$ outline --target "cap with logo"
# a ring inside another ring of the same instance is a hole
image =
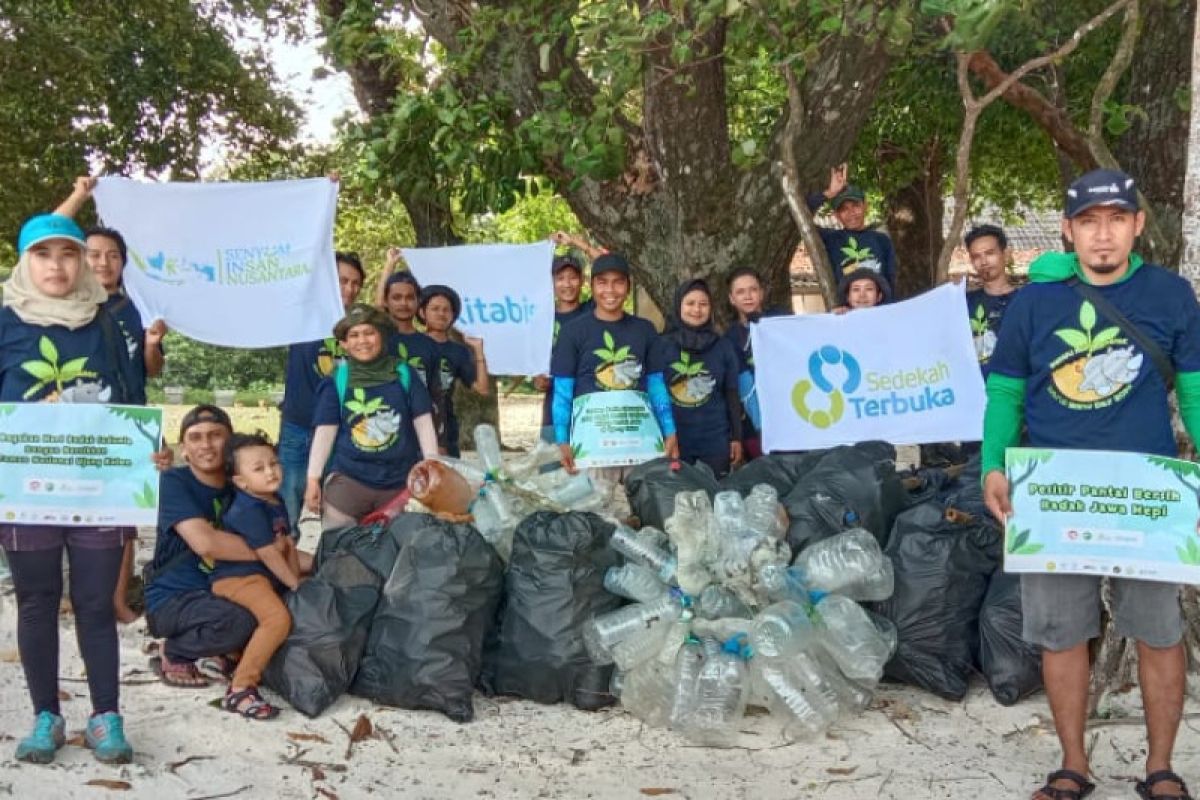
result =
[[[1097,169],[1083,175],[1074,181],[1067,190],[1064,216],[1069,219],[1091,208],[1099,206],[1110,206],[1136,212],[1139,208],[1136,184],[1133,178],[1121,171],[1108,169]]]
[[[577,258],[571,255],[562,255],[554,257],[552,264],[552,275],[556,275],[564,269],[573,269],[582,276],[583,269]]]
[[[852,184],[848,184],[829,201],[830,207],[836,210],[842,204],[849,201],[854,201],[861,202],[865,201],[865,192],[860,188]]]
[[[18,253],[22,254],[31,247],[42,242],[55,239],[68,240],[82,248],[86,248],[86,241],[83,230],[73,219],[59,214],[41,214],[28,219],[21,228],[18,238]]]

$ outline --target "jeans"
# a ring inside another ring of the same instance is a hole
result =
[[[278,457],[283,470],[283,479],[279,492],[285,506],[293,531],[298,532],[298,522],[303,510],[303,503],[306,486],[307,470],[312,435],[310,429],[284,420],[281,425],[278,447]]]
[[[252,613],[230,601],[212,594],[208,589],[195,589],[171,596],[159,606],[147,613],[147,623],[151,636],[165,639],[164,652],[169,660],[191,662],[204,657],[223,655],[242,651],[257,628],[257,621]]]

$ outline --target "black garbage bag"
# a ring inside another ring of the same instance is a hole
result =
[[[1022,618],[1020,576],[997,570],[992,576],[979,615],[979,666],[996,700],[1003,705],[1013,705],[1022,698],[1042,688],[1041,657],[1038,648],[1022,639]]]
[[[896,473],[893,460],[879,457],[885,454],[876,443],[865,443],[861,446],[835,448],[828,451],[782,500],[790,521],[786,538],[794,553],[798,553],[808,546],[850,528],[861,527],[871,532],[883,547],[896,514],[908,504],[905,491]]]
[[[621,606],[622,599],[605,591],[603,580],[608,567],[620,564],[620,556],[607,545],[615,527],[594,514],[538,512],[524,519],[515,531],[513,549],[506,580],[505,606],[496,650],[488,655],[484,673],[484,688],[492,693],[518,696],[543,703],[569,702],[587,711],[613,704],[616,700],[609,692],[612,666],[598,666],[589,658],[581,637],[581,627],[592,616]]]
[[[712,498],[721,488],[708,465],[674,462],[666,458],[658,458],[635,467],[625,479],[625,490],[632,513],[637,516],[643,526],[651,526],[662,530],[666,521],[674,512],[674,499],[677,493],[705,490]]]
[[[311,717],[318,715],[348,689],[357,672],[369,632],[372,617],[379,601],[382,579],[353,554],[343,552],[329,555],[315,575],[301,584],[287,599],[287,607],[292,616],[292,630],[284,644],[275,654],[263,674],[265,684],[280,694],[296,709]]]
[[[382,703],[405,708],[438,710],[459,723],[473,720],[472,694],[480,672],[484,640],[495,618],[503,584],[503,563],[472,525],[448,523],[426,514],[403,514],[394,521],[388,530],[400,543],[400,552],[383,589],[361,665],[351,690],[355,694]]]
[[[381,525],[355,526],[327,530],[322,534],[314,560],[315,568],[318,572],[325,561],[337,553],[351,553],[357,557],[384,581],[389,576],[400,548],[400,544],[389,528],[385,528]]]
[[[892,597],[876,605],[875,611],[895,623],[899,636],[897,652],[885,667],[885,675],[953,700],[959,700],[966,694],[974,646],[978,636],[979,611],[991,576],[1001,559],[1000,530],[982,519],[960,524],[947,520],[942,505],[928,501],[898,515],[885,552],[893,561],[896,587]]]
[[[827,451],[819,450],[799,453],[784,453],[764,455],[751,461],[743,467],[732,472],[720,481],[720,490],[725,491],[737,491],[744,496],[748,495],[757,484],[769,484],[775,488],[780,498],[786,496],[794,487],[799,480],[823,458]]]
[[[981,477],[981,464],[980,457],[977,453],[965,463],[957,477],[942,488],[937,496],[943,505],[959,510],[981,519],[993,519],[984,502]]]

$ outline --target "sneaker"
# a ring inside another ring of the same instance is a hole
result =
[[[93,749],[95,757],[98,761],[108,764],[125,764],[132,760],[133,752],[123,733],[123,718],[113,711],[101,714],[96,714],[89,719],[85,733],[85,742],[87,747]]]
[[[32,733],[20,741],[17,747],[15,756],[17,760],[37,764],[47,764],[53,762],[57,750],[65,745],[65,721],[62,716],[48,711],[42,711],[37,715]]]

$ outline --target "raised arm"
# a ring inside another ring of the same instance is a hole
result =
[[[74,187],[70,195],[55,209],[54,213],[63,216],[74,218],[85,204],[91,197],[97,182],[96,177],[82,176],[75,179]]]
[[[386,310],[387,281],[394,274],[399,263],[402,259],[402,255],[400,249],[396,247],[390,247],[387,252],[383,269],[376,287],[375,305],[381,309]]]

